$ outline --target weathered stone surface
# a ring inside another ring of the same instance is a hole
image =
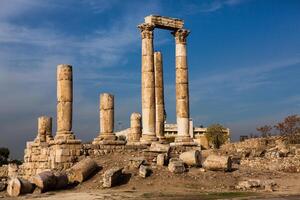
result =
[[[211,155],[209,155],[205,160],[202,165],[205,169],[209,170],[218,171],[231,171],[232,167],[232,164],[231,157],[227,156]]]
[[[40,188],[41,192],[45,192],[47,191],[54,190],[56,187],[56,177],[52,171],[45,171],[36,175],[31,178],[30,182],[34,184],[39,188]]]
[[[142,131],[142,135],[141,142],[145,143],[149,143],[156,140],[155,127],[155,87],[154,68],[153,45],[153,34],[154,24],[145,23],[138,26],[141,32],[142,40],[142,127],[143,127]]]
[[[15,177],[15,178],[10,179],[8,182],[7,188],[7,192],[9,195],[10,196],[18,196],[22,194],[31,193],[34,189],[34,185],[32,184],[28,181],[24,179]]]
[[[8,165],[2,165],[0,168],[0,179],[5,178],[9,177],[8,176]]]
[[[52,118],[47,116],[42,116],[38,118],[38,134],[35,140],[35,141],[40,142],[48,142],[53,139],[52,132]]]
[[[271,180],[267,180],[253,179],[248,179],[250,180],[246,180],[240,181],[236,187],[237,189],[248,190],[253,188],[257,188],[264,189],[267,191],[271,192],[274,191],[274,187],[277,185],[275,181]]]
[[[141,114],[137,113],[133,113],[131,114],[130,123],[130,131],[127,137],[127,140],[129,143],[134,142],[139,142],[142,134],[141,116]]]
[[[145,178],[149,176],[150,176],[150,175],[152,171],[150,167],[149,166],[141,165],[140,164],[139,171],[139,176],[143,177],[141,178]]]
[[[135,158],[131,158],[129,161],[129,167],[132,169],[138,169],[141,165],[146,163],[146,161],[144,157],[133,157]]]
[[[201,164],[201,152],[197,150],[191,150],[193,151],[184,152],[180,154],[179,158],[186,164],[190,166],[200,166]]]
[[[177,159],[170,159],[169,161],[168,168],[170,172],[177,174],[183,173],[187,170],[186,169],[183,162],[181,160]]]
[[[154,61],[155,81],[155,92],[156,112],[156,135],[160,140],[164,140],[165,139],[164,134],[165,111],[164,104],[164,90],[163,75],[163,71],[162,56],[161,52],[155,52],[154,55]]]
[[[170,145],[168,144],[163,144],[156,142],[152,142],[150,147],[149,150],[149,151],[154,152],[168,153],[170,150]]]
[[[92,174],[97,170],[99,166],[97,164],[94,160],[88,157],[84,159],[77,163],[68,170],[68,176],[69,182],[78,182],[80,183],[84,181]]]
[[[102,94],[100,94],[100,122],[99,120],[100,128],[100,132],[98,137],[94,139],[94,142],[92,143],[96,144],[100,143],[103,141],[114,141],[118,139],[114,133],[114,97],[112,94],[104,93]]]
[[[121,167],[114,167],[106,171],[105,172],[103,176],[103,187],[107,188],[112,187],[119,183],[120,181],[121,175],[122,177],[122,172],[123,168]]]
[[[184,22],[183,20],[176,18],[165,17],[165,16],[150,15],[150,16],[145,17],[145,23],[152,24],[156,27],[159,28],[170,30],[173,30],[183,28]]]
[[[167,154],[158,154],[157,157],[156,161],[158,166],[164,166],[166,164],[167,158]]]

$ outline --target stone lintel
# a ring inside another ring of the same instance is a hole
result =
[[[171,30],[175,30],[183,28],[184,22],[183,20],[176,18],[167,17],[163,16],[154,15],[150,15],[146,17],[145,18],[145,23],[152,24],[154,24],[155,27],[163,29]]]

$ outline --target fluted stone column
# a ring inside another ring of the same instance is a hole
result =
[[[142,38],[142,127],[142,134],[141,143],[150,143],[157,140],[155,130],[155,85],[154,68],[153,45],[153,33],[154,25],[146,23],[141,24],[137,27],[140,29]]]
[[[42,116],[38,118],[38,134],[36,140],[37,141],[44,142],[48,142],[53,139],[52,134],[52,117]]]
[[[67,64],[62,64],[57,66],[57,132],[55,138],[55,140],[72,140],[76,138],[73,134],[72,129],[72,114],[73,92],[72,71],[72,66]]]
[[[132,113],[130,119],[130,131],[127,137],[128,144],[129,143],[138,143],[140,140],[142,132],[141,117],[142,119],[141,114],[137,113]]]
[[[179,29],[173,32],[174,37],[175,35],[176,47],[176,109],[177,125],[177,129],[178,133],[176,139],[175,137],[175,142],[179,143],[182,142],[191,142],[192,140],[189,134],[189,92],[188,73],[187,58],[186,43],[186,39],[189,34],[189,30],[183,29]]]
[[[155,81],[155,89],[156,117],[156,135],[159,140],[165,140],[164,133],[165,110],[164,103],[164,94],[163,75],[163,71],[162,56],[161,52],[155,52],[154,55],[154,61]]]
[[[94,139],[94,143],[97,143],[104,140],[107,141],[113,141],[117,139],[117,138],[114,133],[114,96],[110,94],[106,93],[104,93],[100,95],[100,132],[98,137]]]

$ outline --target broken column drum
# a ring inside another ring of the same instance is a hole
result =
[[[56,141],[58,139],[68,140],[69,139],[75,139],[75,138],[72,132],[72,113],[73,93],[72,72],[72,66],[67,64],[60,64],[62,65],[58,65],[57,70],[57,133],[55,137]]]
[[[43,142],[48,142],[53,139],[52,134],[52,117],[42,116],[38,118],[38,134],[36,140],[36,141]]]
[[[150,143],[153,141],[157,140],[155,130],[155,85],[154,68],[153,45],[153,34],[154,24],[144,23],[138,26],[139,30],[140,28],[142,39],[142,127],[143,127],[142,131],[142,135],[141,142]]]
[[[164,125],[165,117],[164,98],[164,94],[163,77],[163,73],[162,56],[161,52],[155,52],[154,55],[154,61],[155,81],[155,100],[156,106],[155,104],[156,112],[156,135],[160,140],[164,139]]]
[[[131,114],[130,123],[130,132],[128,136],[128,142],[139,142],[140,140],[140,138],[142,133],[141,129],[142,131],[141,122],[141,114],[137,113],[133,113]]]
[[[187,58],[186,43],[186,39],[190,32],[189,30],[183,29],[179,29],[171,33],[174,35],[176,43],[176,106],[177,128],[178,134],[174,142],[191,142],[192,140],[189,134],[189,94],[188,71]]]
[[[116,140],[116,137],[114,133],[114,97],[113,95],[106,93],[104,93],[100,95],[100,134],[99,136],[101,140]]]

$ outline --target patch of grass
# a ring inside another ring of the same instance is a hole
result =
[[[173,198],[178,200],[181,199],[187,200],[198,199],[205,200],[224,199],[228,199],[240,197],[252,197],[257,195],[257,193],[251,192],[223,192],[217,193],[219,192],[207,193],[181,193],[183,194],[177,193],[166,193],[158,192],[160,193],[150,192],[148,193],[143,193],[141,197],[144,198],[162,199],[166,199]]]

